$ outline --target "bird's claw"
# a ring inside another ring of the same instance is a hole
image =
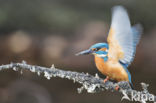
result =
[[[115,88],[116,91],[119,91],[120,87],[117,85]]]
[[[109,79],[108,75],[104,80],[104,83],[106,83]]]

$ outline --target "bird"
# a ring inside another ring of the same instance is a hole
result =
[[[128,69],[129,66],[134,59],[136,51],[136,47],[138,44],[140,40],[142,32],[143,29],[141,24],[139,23],[132,26],[131,25],[130,21],[129,16],[126,9],[122,6],[121,5],[117,5],[112,8],[112,19],[111,24],[106,43],[102,42],[103,43],[97,43],[93,45],[88,49],[80,52],[76,54],[77,56],[82,55],[84,55],[93,54],[95,58],[95,63],[97,68],[102,74],[106,76],[106,77],[104,80],[105,84],[108,80],[114,80],[118,82],[122,81],[126,81],[130,84],[131,88],[133,88],[133,84],[131,78],[131,74]],[[121,87],[117,86],[116,89],[117,90]]]

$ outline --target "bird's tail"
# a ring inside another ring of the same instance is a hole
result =
[[[131,89],[135,89],[134,88],[133,84],[129,82]]]

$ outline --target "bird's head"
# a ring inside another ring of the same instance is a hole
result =
[[[108,59],[107,54],[108,54],[108,50],[109,48],[107,43],[99,43],[92,45],[89,49],[82,51],[76,54],[77,56],[81,55],[85,55],[92,54],[98,57],[100,57],[104,59],[105,60],[107,60]]]

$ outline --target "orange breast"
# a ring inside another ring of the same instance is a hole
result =
[[[122,66],[119,62],[117,62],[111,61],[109,58],[107,62],[104,62],[104,60],[102,58],[95,56],[95,62],[98,69],[101,73],[109,77],[110,79],[120,81],[128,81],[128,75]]]

